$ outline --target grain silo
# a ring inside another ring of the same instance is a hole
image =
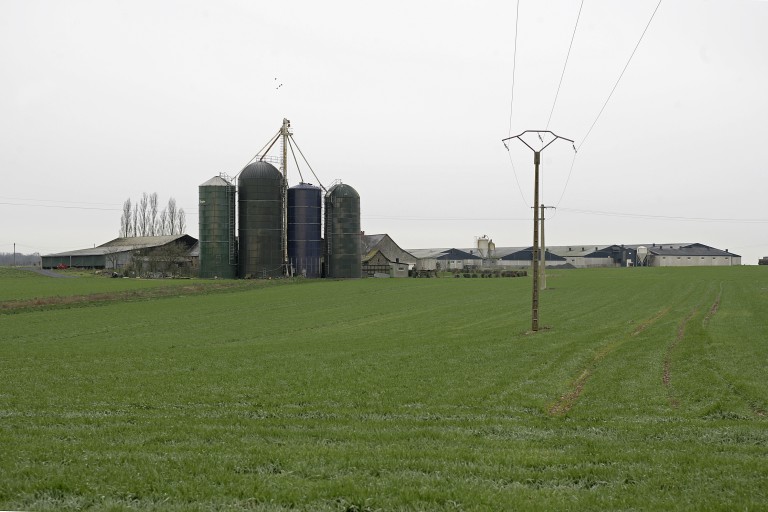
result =
[[[325,260],[328,278],[360,278],[362,272],[361,253],[360,212],[360,195],[350,186],[342,183],[338,183],[329,189],[325,197]]]
[[[258,161],[247,165],[240,174],[238,182],[239,230],[239,277],[244,278],[258,278],[279,277],[283,275],[282,240],[283,203],[284,179],[280,171],[268,162]]]
[[[289,264],[292,268],[293,274],[313,278],[321,277],[322,241],[321,218],[321,192],[320,188],[307,183],[302,183],[288,189],[287,222],[287,247]]]
[[[231,279],[237,277],[237,252],[235,234],[235,186],[222,176],[216,176],[199,186],[199,236],[200,258],[200,278],[224,278]]]

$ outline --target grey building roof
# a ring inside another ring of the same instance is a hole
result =
[[[216,186],[232,186],[232,184],[220,176],[215,176],[204,183],[200,185],[201,187]]]
[[[414,256],[420,259],[456,260],[483,259],[480,257],[463,250],[455,248],[434,248],[430,249],[409,249],[408,252]]]
[[[520,248],[514,252],[509,252],[503,256],[499,257],[499,259],[507,261],[513,260],[530,261],[532,257],[533,248],[531,246],[524,248]],[[552,252],[547,248],[545,259],[548,261],[565,261],[565,258]]]
[[[177,241],[183,241],[191,245],[197,242],[195,238],[185,234],[173,235],[149,237],[134,237],[118,238],[96,247],[58,253],[45,255],[46,256],[100,256],[104,255],[162,246]]]
[[[552,255],[553,259],[581,257],[587,258],[592,257],[600,258],[613,257],[623,249],[628,251],[630,258],[640,245],[646,247],[651,254],[660,255],[689,256],[723,256],[740,257],[739,255],[698,243],[666,243],[662,244],[587,244],[556,246],[547,246],[548,258]],[[409,249],[408,252],[419,259],[480,259],[475,248],[462,249],[440,248],[431,248],[427,249]],[[526,256],[532,249],[531,245],[526,247],[495,247],[493,259],[515,259],[516,255]],[[467,255],[463,257],[455,253],[450,257],[446,256],[453,250]]]
[[[369,258],[374,251],[378,250],[391,262],[399,261],[401,263],[413,264],[417,263],[418,258],[409,252],[404,250],[387,234],[376,234],[374,235],[363,235],[361,238],[361,253],[364,258]]]
[[[511,254],[514,254],[528,249],[529,251],[531,246],[525,247],[496,247],[493,254],[495,259],[501,259]]]
[[[698,243],[679,246],[672,244],[661,244],[658,246],[646,246],[651,254],[663,256],[706,256],[715,257],[719,256],[724,257],[741,257],[735,254]]]
[[[559,246],[547,246],[547,250],[559,256],[566,257],[586,257],[593,253],[601,251],[607,248],[613,247],[613,245],[585,244],[581,245]]]

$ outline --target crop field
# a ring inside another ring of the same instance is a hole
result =
[[[724,268],[652,268],[549,271],[548,289],[541,292],[541,331],[530,333],[531,278],[459,279],[372,279],[341,281],[156,282],[99,278],[57,279],[0,271],[0,510],[341,510],[767,510],[768,502],[768,272],[759,266]]]

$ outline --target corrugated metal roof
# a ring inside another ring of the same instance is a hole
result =
[[[377,234],[373,235],[362,235],[361,242],[362,253],[366,254],[376,249],[380,250],[384,256],[390,261],[394,262],[398,261],[401,263],[414,264],[419,260],[414,255],[404,250],[387,234]]]
[[[234,186],[223,178],[219,176],[215,176],[204,183],[200,185],[201,187],[216,186]]]
[[[407,252],[420,259],[435,259],[446,254],[451,249],[447,248],[431,248],[427,249],[408,249]]]
[[[361,238],[362,252],[367,253],[377,246],[384,238],[387,234],[377,234],[373,235],[363,235]]]
[[[671,256],[693,256],[704,257],[706,256],[715,257],[719,256],[724,257],[740,257],[738,255],[722,250],[699,244],[692,244],[688,246],[677,248],[673,248],[669,246],[651,247],[648,248],[649,253],[656,255]]]
[[[185,234],[179,235],[170,235],[150,237],[132,237],[118,238],[96,247],[58,253],[45,255],[46,256],[99,256],[103,255],[149,248],[158,247],[183,239],[193,243],[198,242],[195,238]]]
[[[527,249],[530,250],[531,246],[525,247],[499,247],[497,246],[494,251],[494,258],[499,259],[503,258],[508,255],[523,251]]]
[[[457,248],[441,248],[439,249],[420,249],[408,250],[408,252],[417,258],[422,259],[460,260],[477,259],[483,259],[478,256]]]

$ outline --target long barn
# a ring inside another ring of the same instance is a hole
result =
[[[195,249],[197,245],[197,239],[186,234],[149,237],[132,237],[118,238],[96,247],[51,254],[42,256],[42,267],[47,269],[61,267],[105,269],[117,270],[127,265],[136,256],[145,256],[173,246],[182,246],[191,265],[193,262]]]

